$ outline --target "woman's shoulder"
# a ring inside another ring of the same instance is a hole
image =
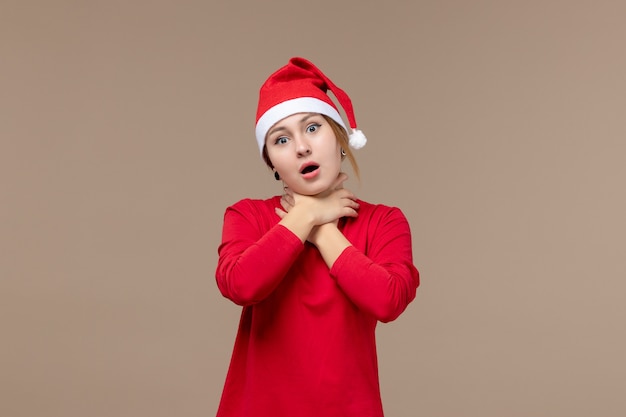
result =
[[[408,220],[400,208],[393,205],[363,201],[359,199],[359,203],[358,216],[353,218],[346,218],[344,232],[355,245],[361,245],[366,254],[373,243],[377,242],[391,240],[396,236],[403,235],[411,231]]]
[[[374,203],[358,199],[359,206],[359,216],[364,215],[369,217],[382,218],[390,216],[395,216],[404,217],[402,210],[397,206],[380,203]]]
[[[274,209],[280,204],[280,196],[274,196],[266,199],[244,198],[228,206],[226,210],[230,210],[250,214],[250,215],[271,214],[275,213]]]

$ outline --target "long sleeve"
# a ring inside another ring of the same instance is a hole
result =
[[[280,224],[274,209],[280,202],[280,196],[267,200],[243,200],[226,210],[222,243],[219,248],[217,275],[218,286],[224,295],[237,303],[244,305],[218,413],[218,417],[291,417],[336,416],[383,417],[378,375],[375,332],[378,321],[389,321],[398,316],[415,296],[419,276],[411,260],[411,244],[407,221],[398,209],[360,201],[359,217],[341,219],[338,227],[352,245],[343,251],[330,270],[316,246],[304,242]]]
[[[330,273],[347,296],[361,309],[369,313],[382,322],[394,321],[416,296],[416,290],[419,285],[419,272],[413,264],[411,234],[408,222],[400,210],[396,208],[391,208],[379,217],[374,216],[374,220],[369,225],[367,254],[353,246],[346,248],[332,266]]]
[[[221,243],[218,249],[219,258],[216,273],[217,286],[225,297],[240,305],[250,305],[261,301],[271,294],[280,283],[295,260],[303,249],[303,244],[293,233],[283,226],[269,220],[271,214],[268,208],[263,206],[264,202],[256,203],[252,200],[243,200],[230,207],[225,212]]]

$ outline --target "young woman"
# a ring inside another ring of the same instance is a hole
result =
[[[379,385],[375,336],[376,323],[395,320],[415,297],[420,278],[413,262],[410,230],[406,218],[398,208],[363,202],[342,185],[348,177],[342,171],[342,161],[347,158],[358,176],[359,171],[351,149],[363,147],[366,139],[356,126],[352,104],[347,94],[310,62],[302,58],[292,58],[289,63],[270,76],[261,88],[257,113],[256,136],[261,156],[284,186],[284,194],[265,200],[244,199],[226,209],[216,275],[217,284],[222,294],[243,308],[230,365],[217,415],[221,417],[379,417],[383,416]],[[326,93],[332,91],[345,113],[353,132],[350,136],[336,106]]]

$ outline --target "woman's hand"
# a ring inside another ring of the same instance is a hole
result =
[[[337,227],[338,220],[342,217],[357,217],[359,205],[354,195],[348,190],[343,188],[344,181],[349,177],[341,172],[328,190],[315,196],[300,195],[285,187],[285,193],[281,199],[282,209],[276,207],[276,212],[281,219],[281,223],[297,235],[303,241],[308,241],[316,246],[328,267],[331,268],[335,261],[346,247],[351,246],[349,242]]]
[[[342,217],[357,217],[359,205],[353,193],[343,187],[343,183],[349,178],[345,173],[340,173],[329,189],[322,193],[312,196],[301,195],[285,186],[285,193],[281,199],[281,204],[284,209],[277,208],[276,212],[282,220],[289,212],[295,210],[304,212],[313,217],[311,221],[314,226],[317,226],[329,223],[337,223],[338,219]]]

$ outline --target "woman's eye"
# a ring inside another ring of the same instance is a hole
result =
[[[287,142],[287,138],[283,136],[284,137],[280,137],[275,140],[275,144],[283,144]]]
[[[319,124],[315,123],[308,126],[307,125],[306,132],[308,133],[312,133],[316,131],[320,126]]]

